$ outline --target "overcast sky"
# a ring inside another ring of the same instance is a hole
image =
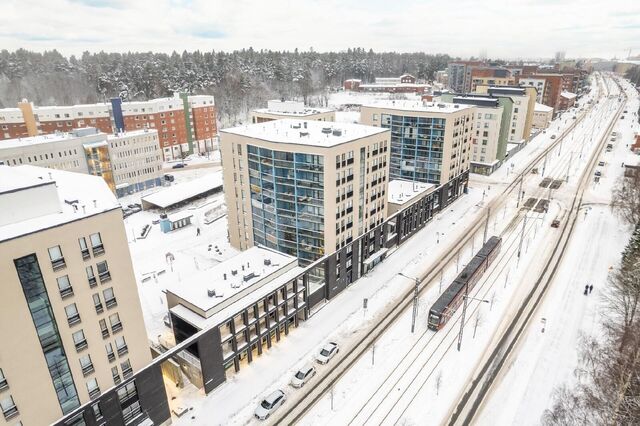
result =
[[[67,55],[90,51],[136,51],[231,50],[245,48],[281,50],[298,48],[302,50],[333,51],[356,47],[385,51],[443,53],[465,57],[485,52],[492,58],[525,58],[552,57],[556,51],[565,51],[568,57],[626,57],[631,47],[634,55],[640,55],[640,0],[296,0],[1,0],[0,48],[12,50],[23,48],[40,51],[55,48]]]

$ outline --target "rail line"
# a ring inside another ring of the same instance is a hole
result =
[[[364,332],[350,350],[339,353],[334,362],[334,368],[325,375],[318,375],[317,379],[304,389],[305,393],[282,410],[275,413],[270,423],[294,424],[301,419],[304,415],[357,361],[369,348],[402,314],[412,304],[414,289],[408,289],[390,310],[381,314],[382,319]],[[483,209],[487,211],[497,211],[521,182],[544,157],[556,148],[597,104],[593,103],[546,148],[536,155],[528,164],[520,174],[520,179],[515,179],[506,186],[501,193]],[[468,232],[461,235],[453,242],[451,250],[441,256],[431,270],[419,279],[419,294],[422,294],[427,287],[454,259],[465,247],[471,238],[480,230],[486,219],[486,214],[481,214],[473,221]]]

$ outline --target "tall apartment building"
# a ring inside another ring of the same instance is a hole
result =
[[[536,73],[518,77],[516,83],[524,87],[529,86],[537,87],[536,88],[541,95],[538,96],[537,102],[551,107],[558,112],[560,105],[560,95],[563,90],[563,78],[562,74],[546,73]],[[565,79],[565,85],[567,84]]]
[[[498,98],[508,97],[513,103],[508,135],[508,142],[515,143],[525,140],[530,136],[533,122],[533,117],[536,100],[536,93],[535,89],[531,87],[493,86],[477,86],[478,93]]]
[[[0,255],[0,299],[4,308],[0,311],[0,425],[42,425],[51,423],[124,381],[151,361],[120,205],[103,180],[97,177],[30,166],[9,167],[0,165]],[[133,388],[127,384],[125,393],[132,396],[116,404],[124,419],[143,415]],[[113,413],[102,411],[105,406],[94,404],[92,409],[97,418],[109,419]]]
[[[363,124],[390,129],[391,150],[389,171],[391,179],[401,179],[436,184],[445,183],[469,169],[469,151],[472,135],[475,110],[474,106],[445,103],[426,103],[415,101],[394,101],[377,101],[361,106],[361,120]]]
[[[110,189],[119,196],[162,185],[162,155],[159,147],[157,131],[147,129],[108,135],[93,128],[76,129],[69,133],[61,133],[8,140],[0,142],[0,162],[10,166],[31,165],[100,176],[106,181]]]
[[[293,101],[287,101],[283,100],[269,100],[267,104],[267,108],[254,109],[251,113],[252,123],[260,123],[273,120],[290,118],[293,119],[299,119],[335,122],[335,111],[327,108],[314,108],[305,106],[303,102]]]
[[[485,63],[481,61],[455,61],[449,63],[447,68],[448,80],[448,87],[453,91],[457,93],[467,93],[471,91],[472,83],[472,70],[476,67],[480,67],[485,65]]]
[[[389,143],[389,130],[354,124],[293,120],[277,120],[268,122],[221,130],[221,148],[223,165],[225,195],[228,209],[229,236],[232,246],[243,249],[259,244],[298,257],[303,265],[340,248],[385,219],[387,214],[386,191],[388,181]]]
[[[471,86],[469,91],[474,92],[478,85],[505,86],[512,85],[515,83],[515,79],[507,68],[489,67],[474,67],[471,71]]]
[[[76,128],[93,127],[105,133],[109,133],[147,129],[154,129],[158,131],[158,140],[165,160],[172,160],[188,153],[210,151],[217,134],[216,113],[213,96],[197,95],[189,95],[177,92],[173,97],[153,99],[148,101],[122,102],[120,98],[112,98],[111,102],[68,106],[35,106],[25,100],[19,103],[17,108],[0,109],[0,140],[29,137],[60,132],[69,132]]]

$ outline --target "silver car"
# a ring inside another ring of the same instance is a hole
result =
[[[260,402],[254,413],[255,417],[260,420],[264,420],[268,418],[276,409],[283,405],[286,400],[286,396],[282,390],[277,390],[272,393]]]
[[[315,376],[316,372],[315,368],[311,365],[307,365],[296,372],[292,378],[290,383],[294,388],[298,388],[302,387],[306,383],[313,377]]]
[[[325,364],[329,362],[339,351],[337,343],[330,342],[324,346],[321,350],[316,359],[320,364]]]

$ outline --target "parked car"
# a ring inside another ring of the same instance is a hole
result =
[[[555,139],[556,137],[556,135],[554,134],[553,135],[552,134],[550,138],[552,139]]]
[[[184,163],[177,163],[172,166],[172,169],[178,169],[186,167]]]
[[[551,224],[551,227],[555,228],[559,228],[560,222],[558,219],[554,219]]]
[[[603,161],[599,161],[598,166],[605,166],[605,162]]]
[[[601,177],[602,175],[600,170],[596,170],[594,174],[596,175],[594,176]]]
[[[272,393],[260,402],[254,413],[255,417],[260,420],[264,420],[268,418],[276,409],[283,405],[286,400],[286,396],[282,390],[277,390]]]
[[[296,372],[292,378],[290,383],[294,388],[298,388],[302,387],[306,383],[313,377],[315,376],[316,372],[315,368],[311,365],[307,365]]]
[[[339,351],[338,345],[334,342],[330,342],[324,346],[320,351],[320,352],[316,358],[317,362],[321,364],[327,364]]]
[[[173,182],[175,180],[173,175],[167,174],[165,174],[164,177],[165,180],[169,182]]]

